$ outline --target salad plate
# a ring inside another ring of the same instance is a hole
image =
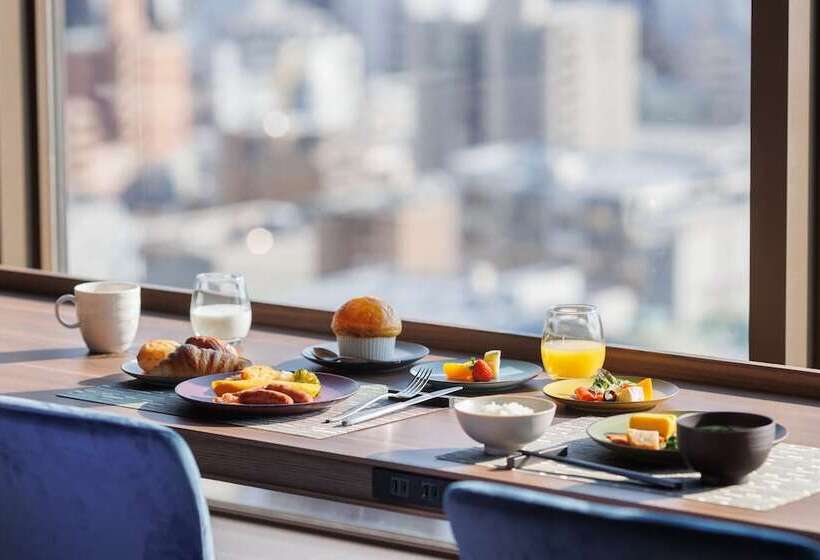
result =
[[[504,359],[500,366],[496,378],[488,381],[478,381],[448,380],[443,370],[443,365],[453,360],[446,360],[423,362],[411,368],[410,373],[415,376],[417,371],[423,368],[433,368],[428,384],[434,388],[443,388],[460,385],[464,387],[462,393],[489,393],[513,388],[521,385],[534,378],[543,371],[542,367],[533,363],[519,360]]]
[[[602,419],[590,425],[587,429],[588,436],[597,443],[609,449],[624,459],[635,462],[655,464],[682,465],[684,461],[676,445],[669,445],[662,449],[647,449],[614,442],[609,439],[609,435],[627,433],[633,413],[626,413]],[[777,423],[774,444],[779,443],[786,439],[789,431],[782,425]],[[663,411],[663,414],[673,415],[677,418],[693,412],[694,411]]]
[[[359,384],[354,380],[338,375],[320,372],[314,372],[321,386],[321,390],[311,402],[307,402],[288,404],[229,404],[215,400],[217,396],[212,387],[212,382],[217,381],[236,378],[231,374],[218,374],[199,377],[185,381],[175,387],[176,394],[185,400],[200,407],[220,410],[227,413],[281,415],[320,411],[329,407],[336,403],[353,395],[359,389]]]
[[[558,402],[569,407],[588,412],[604,413],[633,412],[648,410],[678,394],[679,388],[672,383],[657,379],[637,377],[627,376],[616,377],[602,369],[594,378],[564,379],[547,384],[543,390],[546,395]],[[651,395],[640,392],[644,397],[639,400],[628,400],[637,399],[637,395],[626,390],[626,400],[621,396],[623,390],[632,387],[640,387],[642,383],[646,386],[651,386]],[[600,400],[585,400],[581,397],[591,398],[590,393],[596,394]]]

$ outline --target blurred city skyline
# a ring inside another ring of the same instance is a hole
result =
[[[332,309],[351,296],[370,293],[386,298],[406,318],[538,334],[548,305],[583,301],[601,306],[607,341],[662,350],[747,358],[749,212],[749,0],[455,0],[65,0],[62,71],[67,270],[73,274],[190,287],[197,272],[219,270],[245,273],[253,299]]]

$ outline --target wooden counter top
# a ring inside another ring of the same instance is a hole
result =
[[[448,451],[477,445],[462,432],[452,411],[446,409],[413,418],[322,440],[310,439],[241,427],[60,398],[55,394],[77,387],[130,379],[118,370],[126,355],[88,355],[78,331],[65,329],[55,321],[52,300],[0,292],[0,393],[73,406],[87,406],[125,416],[140,417],[174,427],[188,442],[205,477],[256,486],[360,503],[404,511],[409,509],[375,502],[372,492],[373,468],[381,467],[445,479],[481,478],[562,493],[581,495],[594,500],[684,512],[787,529],[820,538],[820,493],[765,513],[657,495],[634,490],[514,472],[491,472],[484,468],[441,461],[435,457]],[[680,393],[667,407],[679,409],[720,410],[746,410],[771,415],[790,429],[789,442],[820,447],[820,401],[677,382],[683,387]],[[243,352],[257,362],[274,364],[298,358],[303,347],[319,339],[313,334],[255,329],[243,345]],[[189,322],[180,318],[143,313],[137,341],[153,338],[185,339],[190,333]],[[367,376],[368,380],[402,386],[407,383],[407,373]],[[544,378],[531,383],[528,390],[538,390],[545,382]],[[410,509],[423,515],[441,515],[428,509]],[[560,408],[556,422],[569,417]]]

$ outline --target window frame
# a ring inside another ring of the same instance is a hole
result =
[[[30,73],[33,60],[26,30],[32,26],[31,15],[24,0],[11,0],[0,3],[0,262],[22,266],[37,266],[36,235],[36,225],[33,218],[36,201],[32,188],[25,188],[34,182],[35,167],[30,164],[34,146],[34,132],[28,121],[34,102],[30,80]]]
[[[813,82],[813,18],[816,14],[814,0],[751,0],[751,113],[749,350],[751,362],[807,366],[813,352],[812,301],[816,301],[810,281],[815,267],[810,206],[813,132],[811,127]],[[0,21],[13,28],[12,40],[17,41],[19,54],[33,42],[32,56],[18,66],[0,65],[0,81],[15,77],[22,87],[0,89],[0,108],[14,100],[25,115],[20,126],[35,141],[1,161],[12,160],[14,169],[26,171],[15,178],[0,168],[0,217],[15,216],[0,223],[0,249],[10,244],[24,251],[25,259],[7,251],[0,251],[0,263],[51,271],[60,269],[58,243],[63,242],[65,229],[57,186],[62,180],[55,143],[59,135],[59,93],[54,75],[60,68],[52,62],[59,49],[61,12],[59,0],[13,0],[0,4]],[[534,337],[426,323],[408,323],[406,334],[430,345],[456,350],[469,350],[485,340],[503,340],[522,355]],[[680,363],[681,355],[612,346],[606,364],[616,370],[677,372],[684,377],[692,359],[711,364],[750,364],[705,358],[687,357]],[[255,302],[255,324],[324,332],[329,322],[329,311]],[[186,291],[167,288],[151,288],[149,301],[162,302],[146,309],[187,311]],[[709,375],[692,379],[747,384],[731,368],[708,365]],[[20,279],[5,268],[0,275],[0,289],[15,289]],[[78,281],[67,276],[51,274],[37,278],[65,287]],[[8,143],[12,127],[2,125],[7,112],[0,112],[0,149]],[[10,207],[7,192],[29,203],[21,213],[19,203]],[[44,285],[34,291],[51,295],[55,292]],[[33,92],[34,102],[26,104],[26,92]],[[17,9],[18,18],[3,17]],[[28,216],[21,228],[18,216]]]
[[[812,153],[811,125],[813,84],[813,18],[816,3],[812,0],[752,0],[751,43],[750,266],[749,317],[749,352],[751,361],[807,366],[813,353],[811,273],[813,256],[812,218],[810,210]]]

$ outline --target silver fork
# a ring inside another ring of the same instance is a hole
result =
[[[397,393],[393,394],[387,393],[380,395],[340,415],[330,418],[324,420],[325,423],[338,422],[347,418],[371,406],[377,402],[384,399],[390,398],[398,400],[406,400],[417,396],[422,390],[429,380],[432,373],[432,368],[423,368],[418,370],[413,379],[406,387]]]

